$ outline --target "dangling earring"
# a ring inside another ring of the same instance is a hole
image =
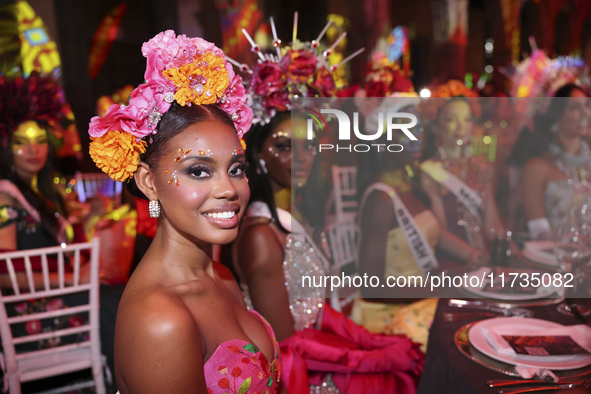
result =
[[[151,218],[158,218],[160,215],[160,204],[158,200],[153,200],[149,201],[149,214]]]
[[[261,168],[263,171],[263,173],[267,174],[268,172],[265,161],[261,158],[260,160],[259,158],[259,163],[261,167]]]
[[[553,124],[550,128],[551,132],[553,133],[557,133],[558,131],[558,126],[557,124]]]

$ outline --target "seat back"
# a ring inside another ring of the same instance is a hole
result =
[[[343,275],[352,277],[358,276],[356,265],[358,248],[359,227],[353,218],[344,222],[334,224],[327,227],[326,232],[332,260],[331,270],[330,275],[337,276],[341,279]],[[331,306],[338,311],[343,311],[353,300],[357,294],[356,289],[353,287],[336,289],[331,295]]]
[[[101,173],[85,173],[77,172],[75,176],[76,181],[75,188],[80,202],[86,202],[86,200],[98,194],[102,194],[115,200],[117,207],[121,202],[121,196],[123,185],[123,183],[112,180],[107,174]]]
[[[355,218],[358,209],[357,192],[357,167],[353,166],[341,166],[333,165],[332,169],[333,187],[334,201],[335,207],[336,223],[340,223]]]
[[[0,253],[0,266],[5,265],[12,286],[0,293],[0,332],[10,388],[10,392],[20,392],[20,382],[68,373],[58,365],[59,356],[74,350],[89,349],[87,366],[92,368],[98,392],[104,392],[104,383],[102,379],[99,328],[99,238],[94,238],[92,242],[37,249]],[[67,328],[59,328],[53,331],[27,330],[30,335],[13,336],[13,330],[17,325],[38,323],[40,328],[40,322],[88,312],[89,319],[87,323],[78,322]],[[87,300],[80,305],[64,308],[39,308],[28,308],[26,314],[12,314],[13,305],[45,305],[45,299],[66,296],[74,294],[83,294],[82,300]],[[16,352],[16,346],[40,341],[51,340],[77,334],[80,342],[38,350]],[[82,257],[90,256],[90,283],[81,283],[80,277]],[[21,371],[23,361],[36,368],[33,372]],[[67,264],[71,264],[72,272],[67,272]],[[57,268],[55,273],[50,271],[50,266]]]

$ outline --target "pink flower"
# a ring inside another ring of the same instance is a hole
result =
[[[18,314],[22,314],[26,311],[28,310],[28,303],[26,302],[22,302],[16,305],[15,305],[14,309]]]
[[[252,122],[252,109],[246,106],[246,93],[240,76],[234,74],[233,70],[228,74],[232,77],[229,85],[225,92],[226,100],[224,103],[220,103],[220,108],[231,117],[232,117],[234,113],[239,117],[234,122],[239,138],[250,129]]]
[[[310,77],[315,73],[317,60],[312,52],[303,49],[301,50],[288,50],[281,60],[281,65],[286,72],[288,81],[292,83],[306,83]]]
[[[148,82],[161,82],[167,80],[162,74],[163,70],[179,67],[193,61],[196,55],[202,52],[211,52],[215,55],[223,58],[224,54],[222,50],[216,47],[214,44],[200,38],[188,38],[184,35],[177,36],[173,30],[168,30],[157,35],[142,46],[142,53],[147,59],[147,67],[143,78]]]
[[[287,84],[283,71],[280,65],[276,63],[268,61],[255,65],[252,78],[250,83],[253,88],[254,93],[259,95],[266,96],[270,94],[281,90],[285,88]]]
[[[41,322],[40,320],[34,320],[26,323],[25,328],[27,332],[31,335],[37,334],[37,333],[41,332],[42,327]]]
[[[135,118],[142,119],[149,115],[157,107],[157,111],[163,114],[167,112],[171,105],[171,103],[166,102],[164,99],[165,93],[169,92],[174,93],[174,87],[170,81],[164,84],[153,82],[139,85],[130,95],[129,105],[127,109]]]
[[[138,118],[138,112],[128,107],[123,107],[117,104],[112,104],[107,110],[106,114],[102,117],[97,116],[92,118],[89,127],[89,133],[91,137],[97,138],[102,136],[109,131],[116,130],[123,132],[127,132],[140,138],[149,134],[150,130],[144,126],[144,118]]]
[[[57,298],[48,302],[45,307],[46,311],[52,311],[61,309],[64,307],[64,303],[62,299],[61,298]]]

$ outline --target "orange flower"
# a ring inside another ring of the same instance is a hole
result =
[[[140,154],[144,153],[147,145],[145,141],[140,140],[139,144],[136,140],[138,138],[132,134],[115,130],[110,130],[101,137],[92,138],[89,151],[91,157],[98,167],[113,179],[120,182],[125,181],[135,173],[140,159]]]
[[[163,71],[163,75],[174,83],[177,88],[174,98],[179,104],[184,106],[187,103],[192,103],[200,105],[205,104],[215,104],[223,94],[230,82],[228,72],[225,66],[224,59],[208,52],[201,56],[196,56],[193,62],[189,63],[177,68],[174,68]],[[197,77],[197,84],[201,83],[203,90],[199,91],[195,88],[196,84],[194,82]],[[204,82],[200,81],[204,78]]]

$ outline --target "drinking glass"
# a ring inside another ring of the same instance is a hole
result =
[[[588,225],[581,220],[579,215],[569,215],[555,233],[554,248],[554,253],[560,264],[560,267],[563,273],[571,273],[573,279],[569,282],[567,276],[563,276],[563,283],[569,283],[569,287],[565,287],[565,293],[566,303],[561,303],[558,307],[558,311],[565,314],[573,316],[574,314],[571,309],[571,305],[576,307],[578,311],[581,315],[587,315],[591,313],[591,309],[576,304],[575,299],[578,294],[578,289],[580,285],[585,277],[584,267],[591,261],[591,232]]]

